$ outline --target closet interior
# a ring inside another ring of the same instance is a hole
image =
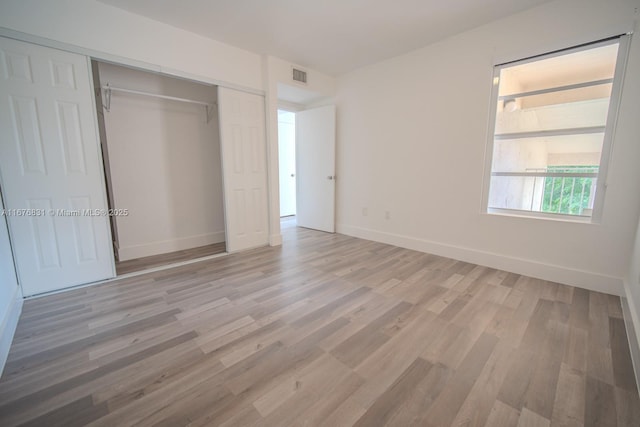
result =
[[[109,206],[112,212],[111,225],[117,274],[120,275],[226,252],[219,122],[217,107],[217,87],[93,60],[92,68]]]

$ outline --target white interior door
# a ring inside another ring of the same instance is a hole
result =
[[[227,252],[234,252],[268,244],[268,212],[266,158],[265,106],[263,97],[231,89],[220,87],[218,95],[225,205],[226,240]]]
[[[331,105],[303,111],[296,113],[296,138],[297,210],[297,225],[303,227],[329,232],[335,232],[335,106]]]
[[[279,163],[280,212],[281,217],[288,216],[296,214],[296,179],[295,175],[296,171],[295,146],[295,113],[284,111],[278,111],[278,141]]]
[[[108,220],[105,188],[96,127],[95,105],[93,101],[89,61],[86,57],[0,37],[0,176],[19,280],[25,296],[32,295],[114,277],[115,273]]]

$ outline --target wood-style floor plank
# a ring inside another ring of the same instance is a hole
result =
[[[5,426],[331,426],[515,427],[522,426],[640,426],[640,405],[619,298],[371,241],[297,228],[291,218],[283,223],[284,244],[280,247],[258,249],[26,301],[0,384],[0,425]],[[129,263],[136,268],[146,265],[141,261]]]

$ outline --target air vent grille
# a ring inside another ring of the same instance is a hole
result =
[[[299,69],[293,68],[292,75],[294,81],[299,82],[305,84],[307,84],[307,72]]]

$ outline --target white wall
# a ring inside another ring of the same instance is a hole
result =
[[[123,63],[131,61],[168,74],[176,74],[200,80],[262,90],[261,57],[257,54],[231,46],[92,0],[0,0],[0,28],[16,31],[90,50],[90,55]]]
[[[130,210],[128,216],[116,217],[120,260],[130,259],[201,246],[224,241],[224,223],[219,131],[216,110],[208,124],[204,106],[141,96],[113,92],[110,111],[104,114],[114,208]],[[100,63],[98,68],[102,84],[213,103],[217,100],[216,88],[108,64]]]
[[[0,376],[1,374],[8,354],[22,306],[22,295],[16,277],[6,221],[4,217],[0,217]],[[4,209],[1,198],[0,200],[0,209]]]
[[[626,273],[640,206],[640,170],[637,166],[640,150],[637,137],[640,133],[640,40],[636,37],[632,43],[616,134],[602,224],[587,224],[484,214],[480,211],[493,65],[626,32],[633,28],[637,0],[563,0],[553,2],[464,33],[405,55],[354,71],[338,79],[338,148],[337,215],[338,231],[539,277],[616,294],[622,294],[622,278]],[[385,220],[385,211],[390,211],[390,220]]]

